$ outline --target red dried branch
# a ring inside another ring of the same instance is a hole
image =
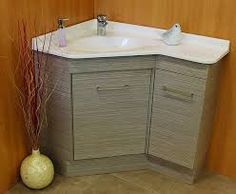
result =
[[[46,51],[46,36],[44,37],[42,50],[39,52],[37,41],[36,42],[36,50],[32,50],[32,42],[28,32],[27,31],[26,23],[23,21],[18,23],[18,44],[19,60],[16,69],[16,80],[15,84],[17,88],[19,95],[19,100],[23,113],[25,122],[25,126],[27,130],[33,149],[39,149],[39,140],[43,126],[47,126],[47,120],[46,109],[47,103],[53,91],[54,90],[49,91],[47,86],[49,77],[47,71],[48,57],[48,53],[50,48],[51,42],[51,36],[50,39],[49,45]]]

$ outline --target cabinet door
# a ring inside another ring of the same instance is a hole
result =
[[[124,71],[104,72],[96,73],[76,74],[72,76],[73,94],[73,115],[74,147],[74,159],[77,160],[95,158],[110,157],[122,155],[137,154],[144,153],[147,123],[147,113],[148,107],[151,70],[139,70],[135,71]]]
[[[193,168],[194,163],[201,120],[205,86],[206,80],[180,74],[158,69],[156,77],[152,119],[152,123],[150,135],[150,141],[149,154],[185,167]]]

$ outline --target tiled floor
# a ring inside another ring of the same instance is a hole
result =
[[[26,188],[21,184],[16,185],[12,190],[6,194],[29,194],[33,193],[44,194],[236,194],[236,180],[231,180],[222,176],[210,175],[202,179],[193,185],[188,185],[177,181],[168,177],[164,176],[152,171],[145,170],[139,171],[118,173],[107,175],[101,175],[81,177],[71,178],[65,178],[58,175],[52,185],[46,189],[41,191],[33,191]]]

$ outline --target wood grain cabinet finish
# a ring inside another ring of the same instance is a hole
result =
[[[214,95],[216,86],[218,65],[204,65],[167,57],[155,56],[139,56],[73,60],[50,56],[50,71],[51,82],[57,85],[49,104],[48,111],[49,127],[44,136],[46,151],[54,160],[58,172],[67,176],[71,176],[106,173],[128,170],[151,169],[181,178],[188,182],[193,182],[201,170],[205,159],[214,111],[215,99]]]
[[[207,149],[208,137],[209,137],[214,109],[214,94],[217,75],[217,66],[206,66],[184,61],[163,57],[159,58],[156,75],[154,90],[152,118],[150,133],[149,149],[148,154],[158,158],[171,164],[176,164],[189,170],[192,170],[195,174],[201,168]],[[202,143],[205,147],[201,147]]]
[[[193,168],[196,148],[199,125],[201,121],[202,103],[203,105],[205,86],[206,80],[204,80],[163,70],[158,69],[156,75],[156,82],[155,86],[153,110],[149,153],[164,159],[189,168]]]
[[[137,154],[144,154],[145,150],[145,142],[147,127],[147,122],[149,95],[150,91],[149,90],[151,74],[151,70],[134,70],[130,71],[117,71],[94,73],[74,74],[72,77],[73,98],[74,146],[74,160],[97,158],[113,157],[115,156]]]

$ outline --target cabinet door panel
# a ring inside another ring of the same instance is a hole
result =
[[[72,79],[73,85],[74,141],[74,159],[77,160],[95,158],[110,157],[122,155],[137,154],[144,153],[145,145],[147,118],[147,112],[149,99],[151,70],[138,70],[134,71],[127,71],[105,72],[97,73],[75,74]]]
[[[202,107],[204,99],[205,84],[205,80],[200,79],[184,75],[162,70],[157,70],[156,81],[154,96],[152,119],[152,123],[150,137],[150,141],[149,154],[160,158],[192,169],[194,165],[195,156],[196,152],[202,113]]]

